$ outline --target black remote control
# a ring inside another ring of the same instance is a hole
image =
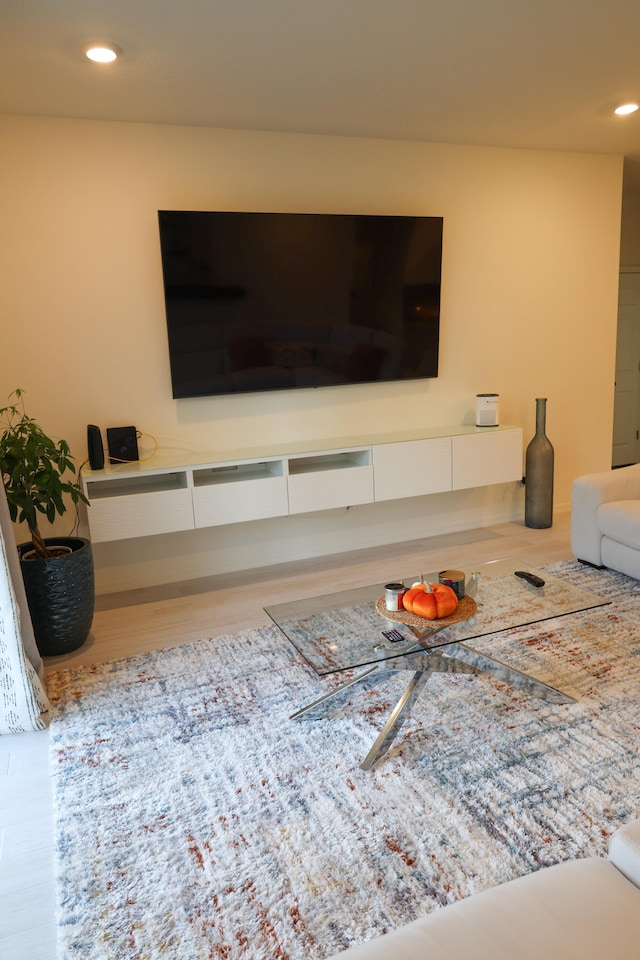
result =
[[[544,586],[545,582],[542,578],[530,572],[521,570],[517,570],[513,572],[515,576],[525,580],[535,587],[540,588]]]
[[[387,631],[382,631],[383,634],[390,642],[394,643],[404,641],[409,638],[405,636],[396,629],[392,629]]]

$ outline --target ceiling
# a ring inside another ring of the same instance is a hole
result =
[[[0,113],[131,121],[621,154],[629,158],[624,172],[630,187],[640,166],[640,112],[623,119],[612,114],[619,102],[640,101],[640,2],[633,0],[203,0],[0,0]],[[121,60],[110,66],[90,64],[79,52],[83,41],[108,39],[124,49]]]

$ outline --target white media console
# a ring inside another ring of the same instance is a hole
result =
[[[226,451],[215,455],[158,453],[147,460],[105,466],[103,470],[82,469],[81,481],[90,505],[88,515],[91,539],[96,543],[304,513],[459,490],[522,480],[522,428],[509,426],[484,427],[464,426],[296,443],[281,447]]]

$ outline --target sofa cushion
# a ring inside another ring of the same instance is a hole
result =
[[[594,858],[560,864],[496,887],[440,909],[393,932],[336,955],[330,960],[483,960],[540,960],[546,958],[569,960],[638,960],[640,938],[640,891],[609,862]]]
[[[601,504],[598,508],[596,514],[596,521],[598,529],[603,536],[635,548],[640,549],[640,499],[614,501]]]
[[[640,888],[640,819],[634,819],[629,823],[619,828],[612,836],[609,843],[609,859],[630,881]]]

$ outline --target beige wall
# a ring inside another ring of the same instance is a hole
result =
[[[0,116],[1,306],[0,399],[16,386],[26,389],[30,412],[50,431],[68,439],[79,463],[86,457],[86,424],[134,425],[166,447],[204,451],[395,428],[472,422],[476,392],[500,392],[500,422],[523,425],[526,441],[533,433],[536,396],[548,396],[548,432],[556,450],[556,507],[568,505],[574,475],[610,466],[622,164],[619,157],[115,123],[56,120]],[[440,215],[444,217],[441,362],[438,380],[223,398],[175,401],[171,398],[156,213],[159,208],[312,211]],[[516,485],[434,498],[96,547],[99,590],[117,589],[426,534],[522,516],[522,491]]]

